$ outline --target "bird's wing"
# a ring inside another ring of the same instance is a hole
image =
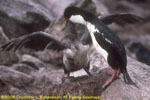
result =
[[[118,59],[118,61],[122,62],[126,62],[126,57],[125,59],[126,55],[125,49],[122,43],[119,38],[116,38],[116,36],[112,38],[111,36],[110,38],[110,35],[105,36],[98,32],[95,32],[94,35],[96,39],[96,40],[101,47],[108,52],[108,54],[112,56],[113,57],[115,58],[113,59]]]
[[[113,22],[123,26],[123,25],[128,24],[134,24],[135,23],[144,21],[145,20],[140,17],[132,14],[121,13],[119,14],[115,14],[104,16],[103,16],[100,18],[104,24],[108,25],[113,23]]]
[[[112,38],[110,38],[101,34],[102,33],[96,32],[94,34],[96,40],[101,47],[107,51],[111,52],[112,51],[114,50],[112,49],[118,49],[118,50],[123,48],[122,45],[123,44],[119,44],[121,43],[117,41]]]
[[[144,21],[144,19],[142,19],[142,18],[132,14],[127,14],[123,13],[125,14],[121,13],[119,14],[114,14],[100,17],[100,20],[106,25],[113,24],[111,23],[116,23],[122,26],[128,24],[132,24]],[[91,43],[91,38],[89,34],[84,34],[82,35],[80,40],[82,44],[86,45]]]
[[[36,51],[40,51],[45,49],[46,48],[48,49],[60,51],[66,48],[66,46],[64,44],[57,40],[49,34],[44,32],[34,32],[34,33],[27,35],[22,36],[10,41],[7,43],[1,46],[0,49],[8,51],[12,49],[15,51],[18,49],[22,48],[23,47],[31,49]]]

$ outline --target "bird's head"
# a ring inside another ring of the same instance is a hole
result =
[[[64,18],[66,21],[70,21],[74,23],[85,24],[86,24],[87,20],[88,21],[90,22],[95,16],[92,14],[80,8],[72,6],[70,6],[66,8],[64,12]]]

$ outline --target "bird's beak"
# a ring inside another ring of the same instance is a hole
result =
[[[65,21],[67,21],[65,17],[64,20]]]
[[[64,20],[66,23],[65,24],[65,28],[64,26],[63,30],[67,28],[69,22],[65,17]]]

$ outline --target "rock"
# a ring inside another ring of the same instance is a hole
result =
[[[10,65],[19,61],[19,60],[16,54],[11,52],[0,51],[0,65]],[[8,40],[8,39],[5,35],[2,28],[0,26],[0,46],[9,41]]]
[[[120,75],[120,79],[118,79],[105,89],[103,89],[101,88],[105,81],[108,77],[104,71],[103,73],[104,69],[97,74],[91,77],[85,78],[87,77],[82,76],[77,78],[76,81],[62,84],[47,88],[42,95],[55,95],[63,97],[64,96],[80,96],[83,98],[82,96],[99,96],[99,99],[106,100],[116,100],[117,97],[117,100],[143,100],[144,97],[144,100],[149,100],[150,96],[149,94],[150,90],[150,78],[149,80],[150,72],[150,67],[134,60],[128,57],[128,71],[133,81],[137,83],[138,88],[134,86],[130,85],[127,85],[124,81],[122,75]],[[102,65],[98,65],[96,66],[104,67],[105,63]],[[78,100],[80,99],[75,99]]]
[[[22,91],[16,88],[12,87],[11,87],[9,91],[10,96],[11,95],[20,96],[27,96],[28,95],[29,97],[29,94],[25,93]]]
[[[43,91],[43,89],[49,86],[52,86],[58,84],[62,84],[62,77],[64,77],[64,74],[63,69],[59,70],[54,70],[47,68],[41,68],[38,70],[30,72],[30,74],[28,74],[16,71],[10,68],[15,68],[12,66],[9,68],[5,66],[0,66],[0,86],[2,86],[1,90],[0,89],[0,94],[14,95],[25,96],[30,96],[31,94],[35,96],[39,94]],[[5,89],[5,92],[2,92],[4,91]],[[2,89],[3,91],[1,91]]]
[[[44,87],[51,86],[58,84],[62,84],[62,79],[65,75],[64,74],[63,69],[57,70],[50,70],[43,68],[39,68],[41,69],[37,72],[34,72],[30,74],[35,78],[36,81],[34,83],[35,86],[41,89]]]
[[[57,18],[62,15],[65,8],[75,1],[78,1],[76,0],[69,0],[65,1],[55,0],[43,0],[45,1],[41,0],[36,0],[34,1],[41,3],[39,4],[43,4],[46,8],[47,7],[48,10],[52,12],[53,16],[55,16],[55,18]]]
[[[47,63],[52,64],[57,67],[61,67],[64,66],[63,63],[63,52],[59,52],[50,50],[45,50],[43,51],[36,52],[35,51],[34,56],[38,58],[44,62]]]
[[[5,66],[0,66],[0,80],[5,83],[5,84],[9,86],[9,85],[17,88],[25,88],[29,86],[30,84],[34,82],[34,80],[32,76],[19,72]]]
[[[36,69],[26,64],[13,64],[15,65],[11,66],[11,68],[17,71],[22,72],[28,74],[29,74],[34,71],[38,71]]]
[[[71,82],[67,82],[59,85],[55,85],[52,87],[50,87],[50,86],[45,89],[43,90],[45,90],[42,95],[55,95],[63,97],[63,96],[67,96],[69,97],[64,100],[71,100],[74,98],[69,98],[70,95],[70,97],[73,96],[82,96],[80,97],[85,96],[100,96],[101,92],[102,94],[103,89],[101,87],[108,77],[109,76],[107,76],[103,73],[96,75],[93,77],[94,76],[89,77],[85,76],[81,76],[77,78],[73,79],[75,80]],[[77,98],[74,100],[83,100],[83,98]],[[88,99],[91,100],[97,100],[95,99]]]
[[[150,50],[149,50],[140,43],[136,42],[134,42],[130,44],[128,48],[131,53],[132,53],[131,56],[134,55],[132,56],[136,58],[134,59],[138,59],[137,60],[148,65],[150,65],[150,59],[149,61],[150,55]]]
[[[88,11],[92,13],[97,16],[102,14],[100,13],[102,12],[97,11],[96,4],[95,5],[94,0],[81,0],[83,1],[79,0],[75,0],[77,1],[71,4],[72,5],[73,5],[77,7],[79,7]]]
[[[0,88],[1,86],[0,91],[0,95],[3,95],[8,94],[9,88],[9,86],[1,80],[0,81]]]
[[[138,16],[143,17],[145,18],[149,16],[149,12],[150,6],[149,8],[149,3],[144,3],[144,5],[141,4],[140,6],[140,4],[128,2],[127,0],[115,0],[115,2],[114,4],[114,0],[95,0],[93,1],[97,1],[97,5],[99,1],[99,3],[100,3],[104,5],[106,7],[107,7],[109,13],[128,13],[133,14]]]
[[[106,15],[110,14],[109,9],[106,5],[105,6],[103,2],[106,2],[103,0],[99,1],[101,0],[91,0],[95,3],[97,10],[97,12],[101,14],[102,15]]]
[[[129,46],[130,44],[134,42],[138,42],[141,43],[141,44],[149,49],[150,49],[150,35],[148,34],[136,34],[134,31],[133,34],[126,34],[122,33],[124,34],[119,34],[119,36],[125,45]],[[137,30],[138,32],[138,29]],[[125,33],[125,30],[124,31]],[[126,31],[126,33],[127,33],[127,32]],[[142,32],[141,31],[141,33],[142,33]],[[135,34],[134,35],[134,33],[135,33]]]
[[[149,3],[149,0],[128,0],[126,1],[137,3]]]
[[[4,32],[9,39],[14,38],[27,34],[37,31],[41,31],[45,29],[48,25],[49,26],[51,20],[53,19],[51,13],[43,6],[39,4],[33,0],[1,0],[0,3],[0,24],[2,27],[4,31]]]
[[[39,59],[27,54],[24,54],[21,59],[21,63],[23,63],[29,65],[34,68],[34,69],[39,70],[39,68],[41,68],[46,67],[44,63],[40,60]]]

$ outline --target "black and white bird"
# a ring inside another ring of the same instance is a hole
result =
[[[112,31],[99,19],[94,15],[91,13],[90,13],[87,11],[77,7],[70,6],[65,9],[64,16],[65,20],[70,21],[74,23],[77,23],[82,24],[86,26],[90,34],[92,41],[93,44],[95,48],[104,58],[112,68],[113,70],[111,78],[106,81],[102,87],[104,88],[109,85],[112,81],[119,77],[120,73],[122,73],[125,81],[127,84],[131,84],[136,86],[136,85],[131,79],[127,71],[127,59],[126,52],[124,46],[118,36]]]
[[[47,49],[54,50],[59,52],[63,52],[63,58],[62,58],[64,66],[64,71],[68,76],[69,77],[70,72],[73,72],[79,70],[83,68],[89,75],[91,75],[89,71],[89,67],[90,61],[89,57],[90,53],[90,47],[88,46],[83,45],[79,42],[73,43],[75,44],[67,45],[65,44],[60,41],[59,41],[52,36],[52,35],[45,32],[34,32],[34,33],[27,35],[22,36],[12,40],[5,44],[0,47],[0,49],[4,51],[8,51],[13,50],[14,52],[19,49],[23,47],[26,48],[37,51],[41,51],[45,49]]]

